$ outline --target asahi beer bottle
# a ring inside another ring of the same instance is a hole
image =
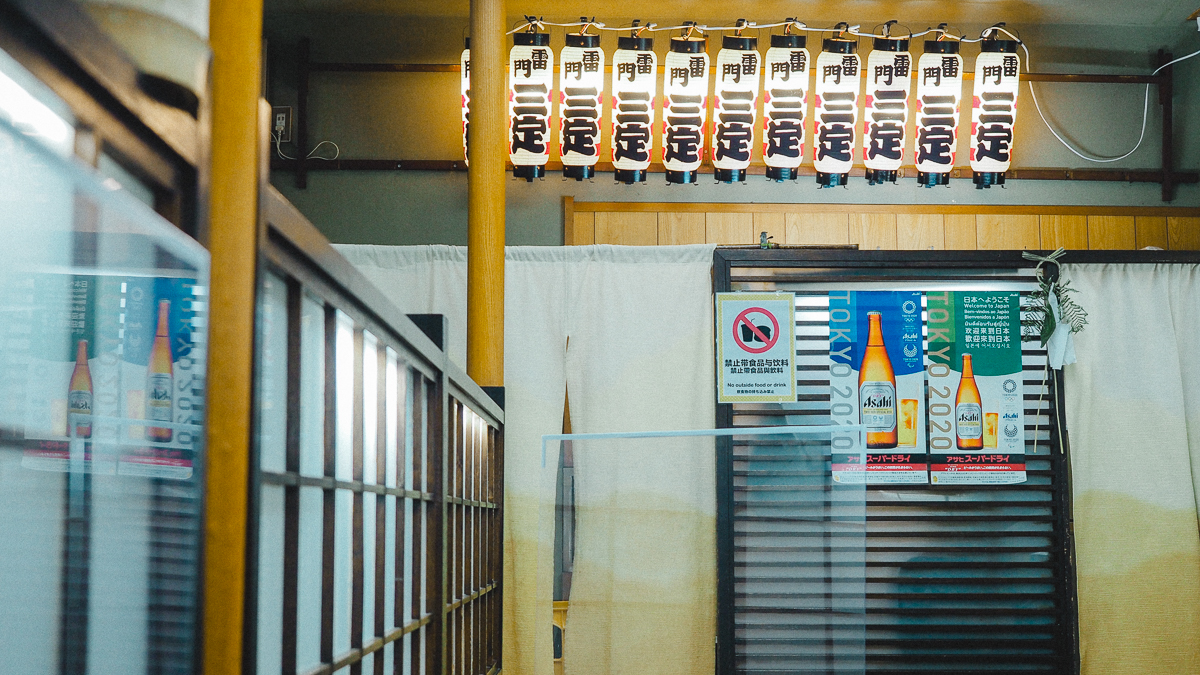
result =
[[[74,433],[69,435],[80,438],[91,438],[92,426],[89,418],[92,414],[93,394],[92,382],[88,362],[88,344],[86,340],[78,340],[76,362],[70,381],[68,391],[68,425],[74,424]],[[84,419],[70,416],[86,416]]]
[[[173,381],[172,366],[173,362],[169,338],[169,316],[170,300],[160,300],[158,310],[157,330],[151,350],[147,374],[145,419],[150,420],[168,422],[172,422],[173,400]],[[156,442],[170,442],[173,435],[171,428],[157,427],[148,427],[146,433],[148,440]]]
[[[983,445],[983,414],[980,394],[973,375],[971,355],[963,354],[961,378],[955,401],[956,431],[957,448],[966,450],[981,449]]]
[[[867,448],[895,448],[897,444],[897,416],[896,383],[894,372],[884,344],[881,325],[881,314],[877,312],[868,312],[869,328],[868,339],[860,370],[859,381],[859,397],[862,424],[866,427]]]

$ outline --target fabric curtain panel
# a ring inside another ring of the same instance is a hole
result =
[[[1072,471],[1082,669],[1084,675],[1162,675],[1200,672],[1200,539],[1197,516],[1197,487],[1200,483],[1200,270],[1196,265],[1064,265],[1063,275],[1078,291],[1073,298],[1089,312],[1089,325],[1076,336],[1077,363],[1065,367],[1065,392]]]
[[[544,675],[553,673],[552,627],[555,466],[541,463],[541,435],[562,432],[564,398],[569,389],[573,432],[596,432],[711,428],[714,422],[711,275],[712,245],[677,247],[509,247],[506,256],[505,394],[505,670]],[[650,672],[707,675],[712,672],[715,625],[715,462],[712,439],[702,442],[576,444],[576,553],[564,647],[566,673]],[[444,313],[449,320],[448,352],[459,365],[465,364],[466,256],[462,247],[395,247],[354,245],[336,247],[407,313]],[[654,461],[641,461],[643,448]]]

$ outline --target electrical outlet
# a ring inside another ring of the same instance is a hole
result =
[[[277,138],[279,143],[290,143],[292,140],[292,107],[288,106],[274,106],[272,109],[272,126],[271,133]]]

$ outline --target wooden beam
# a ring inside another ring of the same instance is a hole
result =
[[[505,163],[507,146],[506,71],[506,21],[504,0],[470,0],[472,90],[469,133],[470,165],[468,171],[468,251],[467,372],[481,386],[503,386],[504,368]]]
[[[1162,201],[1169,202],[1174,199],[1174,186],[1177,182],[1174,175],[1173,104],[1173,68],[1168,65],[1173,59],[1173,54],[1160,49],[1156,58],[1158,67],[1166,66],[1161,75],[1162,81],[1158,88],[1162,116],[1161,129],[1161,191]]]
[[[1007,180],[1059,180],[1117,182],[1163,182],[1162,170],[1080,169],[1031,167],[1011,169],[1006,173]],[[327,160],[311,158],[303,162],[305,172],[316,171],[466,171],[467,167],[462,160],[357,159],[345,159]],[[1175,184],[1194,184],[1200,182],[1200,173],[1171,171],[1171,181]],[[296,160],[287,160],[276,157],[271,160],[271,169],[296,171],[301,163]],[[972,176],[970,167],[958,167],[950,172],[951,178],[966,179]],[[765,175],[765,165],[760,162],[753,162],[748,169],[748,174],[754,176]],[[899,178],[916,177],[916,167],[909,166],[899,169]],[[801,167],[796,171],[801,177],[815,177],[815,169],[810,165]],[[599,174],[612,172],[612,162],[597,162],[596,169]],[[712,163],[705,161],[697,173],[708,175],[713,173]],[[561,161],[548,161],[546,171],[562,171]],[[662,163],[651,163],[647,173],[665,173]],[[866,167],[856,166],[849,172],[852,177],[864,177]],[[506,169],[512,166],[505,162]]]
[[[435,72],[461,72],[460,64],[376,63],[360,62],[313,62],[308,64],[309,72],[367,72],[390,73]],[[1152,76],[1096,74],[1049,73],[1020,73],[1020,81],[1076,83],[1141,84],[1157,84],[1160,78]],[[963,81],[971,81],[974,77],[974,72],[963,72]],[[660,75],[665,72],[665,66],[658,66],[657,71]],[[717,75],[716,67],[709,67],[710,75]],[[605,68],[605,73],[611,73],[612,66],[608,64]],[[866,80],[865,68],[860,75],[861,79]],[[816,69],[810,69],[810,76],[816,76]],[[912,77],[914,81],[918,76],[914,69]]]
[[[236,675],[242,672],[245,592],[248,480],[251,428],[251,399],[257,246],[259,119],[261,75],[262,4],[228,0],[210,0],[210,41],[213,54],[210,249],[212,258],[209,318],[208,383],[220,383],[208,400],[204,562],[203,669],[204,675]]]

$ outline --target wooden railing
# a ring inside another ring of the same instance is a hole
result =
[[[255,627],[253,639],[247,639],[247,660],[260,674],[309,675],[376,672],[479,675],[500,669],[503,494],[503,412],[501,405],[457,368],[444,353],[445,320],[435,315],[405,316],[273,188],[264,187],[257,319],[254,453],[252,463],[250,558],[247,576],[247,625]]]

